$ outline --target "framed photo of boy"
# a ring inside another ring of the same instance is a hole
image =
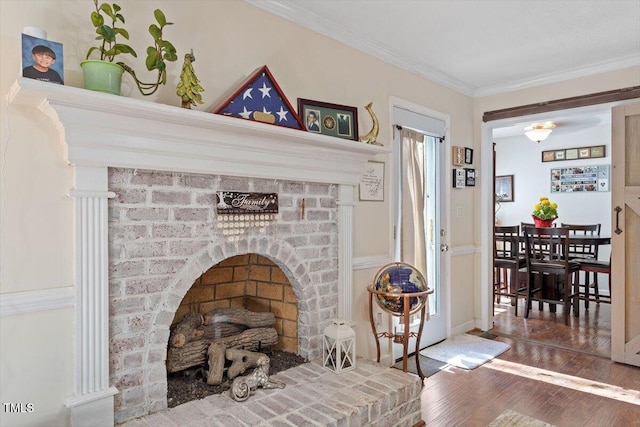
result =
[[[298,98],[298,114],[304,121],[306,130],[312,132],[357,141],[358,133],[357,108],[348,106]]]
[[[22,77],[44,81],[57,84],[64,84],[63,48],[61,43],[54,42],[25,34],[22,34]]]

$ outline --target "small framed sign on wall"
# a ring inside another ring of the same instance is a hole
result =
[[[359,188],[359,200],[364,201],[384,201],[384,162],[369,161],[361,177]]]
[[[466,170],[462,168],[454,168],[453,171],[453,188],[465,188],[466,184]]]
[[[452,165],[455,166],[464,166],[465,162],[465,148],[463,147],[457,146],[453,146],[452,149]]]

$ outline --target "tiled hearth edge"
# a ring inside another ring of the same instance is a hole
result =
[[[422,385],[420,377],[358,358],[356,369],[338,375],[323,368],[318,360],[279,373],[271,377],[287,384],[284,389],[265,390],[260,388],[246,402],[236,402],[230,398],[228,392],[189,402],[180,406],[121,424],[120,427],[245,427],[326,426],[411,427],[421,420],[420,395]]]

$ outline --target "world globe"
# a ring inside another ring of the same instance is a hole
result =
[[[423,275],[414,267],[409,264],[400,262],[396,262],[382,267],[376,274],[373,286],[376,292],[376,301],[381,308],[393,315],[400,316],[404,314],[404,308],[405,301],[410,305],[408,313],[412,314],[420,310],[427,301],[427,292],[420,296],[402,297],[401,294],[425,292],[429,290],[427,283]]]

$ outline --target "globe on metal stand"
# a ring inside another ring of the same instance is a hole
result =
[[[429,288],[423,275],[414,267],[409,264],[401,262],[394,262],[384,266],[377,272],[372,285],[368,286],[369,298],[369,310],[371,327],[375,338],[377,351],[377,362],[380,363],[380,347],[379,338],[392,338],[394,342],[403,344],[403,371],[407,373],[408,350],[409,338],[416,337],[416,349],[415,353],[417,372],[421,379],[424,379],[419,360],[419,351],[420,341],[425,321],[429,319],[426,310],[428,303],[428,295],[433,293],[433,289]],[[384,311],[394,316],[404,316],[404,330],[402,334],[386,332],[377,333],[373,313],[373,304],[374,296],[377,303]],[[410,316],[420,311],[420,324],[418,332],[410,332]]]

